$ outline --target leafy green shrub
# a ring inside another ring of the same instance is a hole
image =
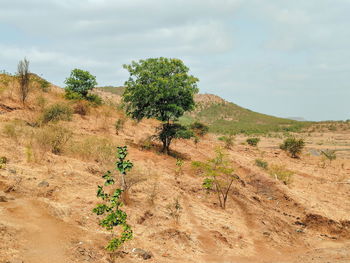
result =
[[[87,98],[88,92],[95,88],[97,84],[96,79],[96,77],[92,75],[87,71],[86,71],[79,69],[73,69],[71,72],[70,77],[68,77],[65,81],[66,86],[65,88],[66,94],[68,93],[74,96],[77,94],[81,95],[83,98]]]
[[[72,110],[68,105],[62,104],[57,104],[59,103],[52,105],[44,109],[41,119],[42,123],[45,124],[51,122],[57,122],[61,120],[68,121],[70,121],[71,120],[73,111]]]
[[[133,232],[131,228],[127,223],[127,213],[120,209],[123,205],[121,198],[121,196],[124,190],[118,188],[113,191],[113,194],[106,193],[103,186],[98,185],[97,194],[98,198],[102,199],[102,203],[98,204],[92,211],[99,216],[107,214],[103,219],[99,221],[99,225],[111,232],[112,238],[106,247],[107,250],[112,252],[116,250],[123,244],[127,241],[133,239]],[[118,150],[117,154],[118,160],[116,163],[116,168],[122,176],[122,177],[126,175],[126,173],[132,169],[133,165],[130,161],[126,161],[125,159],[128,153],[126,145],[123,147],[118,147]],[[115,184],[115,177],[111,171],[107,171],[102,177],[105,181],[104,186],[106,187],[110,186],[113,190],[113,185]],[[119,226],[122,231],[118,237],[114,228]]]
[[[292,158],[298,158],[298,156],[302,151],[302,150],[304,147],[305,143],[303,139],[297,139],[293,137],[292,137],[284,140],[283,144],[280,145],[280,149],[281,149],[290,153]]]
[[[65,93],[65,98],[69,100],[82,100],[85,98],[80,94],[71,90],[66,90]]]
[[[260,142],[260,138],[259,138],[253,137],[255,138],[249,138],[245,141],[251,146],[252,146],[256,147],[259,142]]]
[[[266,170],[268,168],[268,164],[267,162],[260,159],[256,159],[255,162],[256,166],[260,167],[261,168]]]
[[[226,154],[223,153],[221,149],[216,149],[216,157],[205,162],[198,161],[191,163],[193,167],[204,176],[202,187],[208,191],[213,191],[216,193],[221,208],[225,209],[228,195],[229,195],[231,187],[235,179],[239,177],[233,173],[234,169],[230,166],[230,162],[227,158]]]
[[[87,100],[91,103],[93,104],[91,105],[97,106],[102,105],[102,101],[103,102],[101,97],[96,94],[89,94],[86,96],[86,100]]]
[[[194,135],[201,136],[199,137],[203,136],[209,132],[209,127],[206,125],[200,122],[197,121],[195,122],[190,125],[190,129],[196,134]]]
[[[268,168],[268,173],[273,177],[281,181],[286,185],[291,183],[292,181],[293,172],[287,169],[286,170],[284,166],[276,165],[271,165],[269,169]]]

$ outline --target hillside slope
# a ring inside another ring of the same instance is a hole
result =
[[[197,94],[195,100],[197,105],[195,111],[188,113],[179,120],[185,124],[189,124],[197,120],[208,124],[211,132],[225,134],[231,133],[260,134],[271,132],[278,132],[282,131],[289,132],[299,131],[303,128],[307,127],[309,123],[305,122],[301,122],[294,120],[281,118],[259,113],[246,109],[212,94]],[[121,96],[124,90],[124,87],[115,87],[109,86],[98,88],[101,90]]]
[[[26,105],[21,105],[9,84],[0,95],[0,102],[9,109],[0,113],[0,157],[6,157],[7,161],[0,168],[0,259],[4,262],[46,263],[89,262],[103,263],[112,262],[104,248],[111,235],[98,226],[98,218],[90,211],[98,202],[96,195],[97,185],[103,182],[101,177],[105,171],[114,167],[116,146],[128,145],[130,159],[135,165],[130,177],[135,183],[130,191],[125,209],[135,238],[123,247],[116,262],[127,263],[144,261],[132,252],[135,247],[152,252],[152,257],[145,262],[196,263],[200,262],[281,263],[348,263],[350,259],[349,183],[350,177],[350,160],[340,158],[322,167],[320,157],[304,153],[299,160],[291,158],[276,147],[282,141],[278,138],[262,138],[258,148],[241,144],[247,137],[237,136],[235,145],[226,151],[229,163],[240,179],[235,181],[225,210],[220,208],[215,194],[202,189],[203,175],[193,170],[192,161],[205,161],[214,157],[216,148],[224,146],[215,134],[208,134],[197,143],[187,140],[177,140],[171,147],[174,153],[184,161],[183,172],[176,175],[176,158],[161,154],[158,143],[146,141],[160,123],[154,120],[145,120],[138,123],[126,118],[123,112],[118,109],[120,97],[109,93],[99,93],[109,102],[105,105],[91,108],[84,114],[77,110],[77,103],[65,100],[61,89],[52,86],[46,93],[39,88],[32,90]],[[34,125],[48,107],[55,104],[66,105],[75,111],[71,119],[43,125]],[[293,180],[287,186],[267,171],[255,165],[255,159],[262,159],[270,165],[278,165],[293,172]],[[59,130],[69,135],[60,152],[54,155],[45,137]],[[333,137],[342,137],[343,143],[350,144],[349,130],[327,135],[326,142]],[[174,206],[176,198],[181,206],[179,221],[175,220],[170,208]],[[125,120],[124,127],[116,133],[114,123],[119,119]],[[308,138],[307,147],[311,146],[312,138]]]

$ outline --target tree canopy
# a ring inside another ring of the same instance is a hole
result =
[[[97,84],[96,79],[96,77],[91,74],[90,73],[90,72],[79,69],[73,69],[71,72],[70,77],[68,77],[65,81],[66,87],[66,91],[71,92],[77,93],[83,96],[83,97],[87,97],[89,91],[93,89],[94,89]]]
[[[197,85],[198,79],[188,74],[189,70],[180,59],[152,58],[136,62],[134,61],[129,65],[124,65],[124,68],[128,70],[130,74],[129,78],[125,83],[126,88],[123,95],[123,99],[126,105],[126,112],[133,118],[139,120],[145,118],[155,118],[163,122],[174,121],[181,117],[185,112],[193,109],[195,104],[193,95],[198,92]]]
[[[125,83],[126,88],[123,94],[123,101],[125,105],[126,113],[133,118],[139,120],[146,118],[154,118],[163,122],[160,133],[158,135],[159,139],[163,142],[163,151],[168,152],[171,140],[175,138],[187,138],[191,135],[188,132],[184,132],[184,128],[178,124],[170,123],[178,120],[185,112],[193,109],[195,105],[194,96],[198,91],[197,85],[198,79],[189,74],[189,70],[180,59],[166,58],[161,57],[159,58],[152,58],[144,60],[134,61],[129,65],[124,65],[124,68],[128,70],[130,74],[129,78]]]

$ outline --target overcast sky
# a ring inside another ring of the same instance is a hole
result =
[[[15,72],[18,61],[26,56],[30,61],[31,71],[41,75],[57,85],[61,85],[72,69],[77,68],[88,70],[97,77],[99,85],[122,85],[129,75],[121,65],[143,58],[163,56],[181,58],[190,68],[192,74],[200,79],[199,88],[202,93],[213,93],[237,104],[255,111],[282,117],[299,116],[309,120],[350,119],[350,0],[169,0],[0,0],[0,70]]]

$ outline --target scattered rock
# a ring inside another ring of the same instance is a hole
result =
[[[144,259],[145,260],[152,258],[153,254],[150,252],[148,252],[142,249],[138,248],[133,248],[132,251],[132,253],[139,257]]]
[[[39,183],[38,186],[39,187],[49,187],[49,183],[47,181],[43,181]]]

